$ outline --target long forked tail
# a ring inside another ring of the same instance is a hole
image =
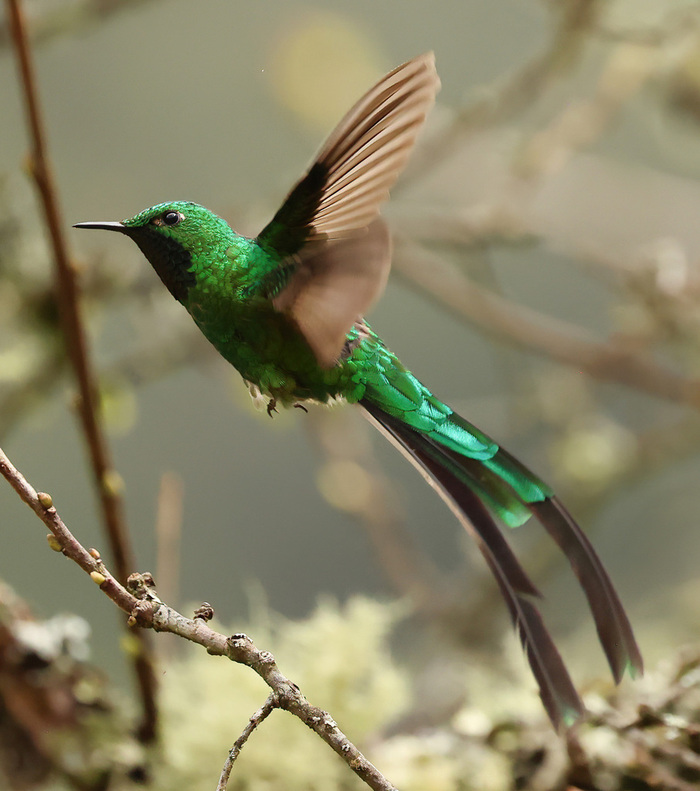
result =
[[[539,687],[542,701],[555,727],[572,724],[584,710],[564,664],[532,599],[540,595],[510,548],[491,513],[493,511],[510,526],[522,524],[531,514],[536,516],[566,555],[587,597],[601,642],[617,682],[627,669],[633,674],[642,672],[643,663],[628,618],[605,570],[590,543],[568,512],[543,482],[469,423],[451,411],[420,386],[427,398],[434,427],[427,431],[423,420],[417,428],[398,416],[390,414],[367,397],[360,402],[377,428],[416,466],[447,503],[463,525],[474,537],[501,590]],[[464,435],[471,443],[461,441]]]

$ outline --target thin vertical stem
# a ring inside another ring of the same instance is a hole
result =
[[[22,89],[22,94],[31,144],[30,161],[31,172],[37,187],[45,222],[49,235],[55,263],[56,296],[61,324],[69,357],[78,386],[77,410],[87,447],[102,514],[118,578],[122,585],[135,567],[134,556],[124,517],[120,488],[120,478],[114,469],[99,413],[99,401],[97,383],[90,360],[80,305],[78,286],[74,269],[68,255],[53,177],[50,166],[34,71],[26,27],[19,0],[7,0],[9,19]],[[143,706],[143,719],[139,729],[140,738],[146,743],[155,740],[157,723],[156,686],[151,657],[152,652],[145,634],[139,631],[132,633],[140,643],[134,659],[134,666]]]

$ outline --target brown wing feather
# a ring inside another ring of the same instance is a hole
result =
[[[418,133],[434,103],[440,84],[435,68],[433,53],[426,53],[402,65],[387,75],[350,110],[331,134],[315,160],[329,173],[315,214],[310,238],[359,229],[374,219],[407,160]],[[365,212],[348,222],[338,221],[338,213],[355,205],[361,197]]]
[[[345,341],[348,330],[363,311],[384,288],[390,270],[391,246],[388,230],[384,222],[379,217],[368,227],[363,235],[319,244],[315,252],[302,260],[290,283],[273,302],[278,310],[290,312],[321,365],[329,368],[335,364]]]
[[[285,288],[272,298],[276,309],[289,313],[302,331],[321,365],[329,368],[336,363],[348,332],[357,318],[363,315],[380,296],[387,280],[391,251],[389,235],[378,215],[380,207],[404,166],[427,114],[434,103],[439,84],[432,53],[426,53],[400,66],[382,79],[349,111],[329,137],[304,177],[293,189],[273,219],[258,237],[258,242],[282,256],[284,266],[294,259],[298,262]]]

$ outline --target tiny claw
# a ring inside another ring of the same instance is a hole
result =
[[[276,400],[275,398],[271,398],[267,405],[267,412],[268,416],[272,418],[273,416],[272,412],[277,412],[276,405]]]
[[[296,408],[302,409],[304,412],[308,414],[308,410],[303,404],[299,403],[296,403],[293,405],[295,409]]]

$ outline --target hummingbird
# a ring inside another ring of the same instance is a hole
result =
[[[608,575],[588,538],[547,484],[481,430],[451,410],[399,361],[363,317],[383,291],[391,264],[391,237],[379,211],[403,168],[440,87],[433,53],[425,53],[392,70],[364,95],[342,119],[272,219],[254,239],[237,234],[226,221],[201,205],[186,201],[160,203],[120,222],[86,222],[74,227],[116,231],[133,239],[174,298],[183,305],[208,340],[240,373],[255,400],[266,405],[270,416],[276,408],[343,401],[359,405],[373,423],[405,456],[444,499],[464,528],[473,536],[500,589],[537,682],[544,707],[556,728],[573,724],[585,709],[535,602],[540,594],[511,548],[498,523],[514,529],[535,516],[565,554],[587,598],[604,652],[617,683],[627,670],[633,678],[644,666],[628,617]]]

